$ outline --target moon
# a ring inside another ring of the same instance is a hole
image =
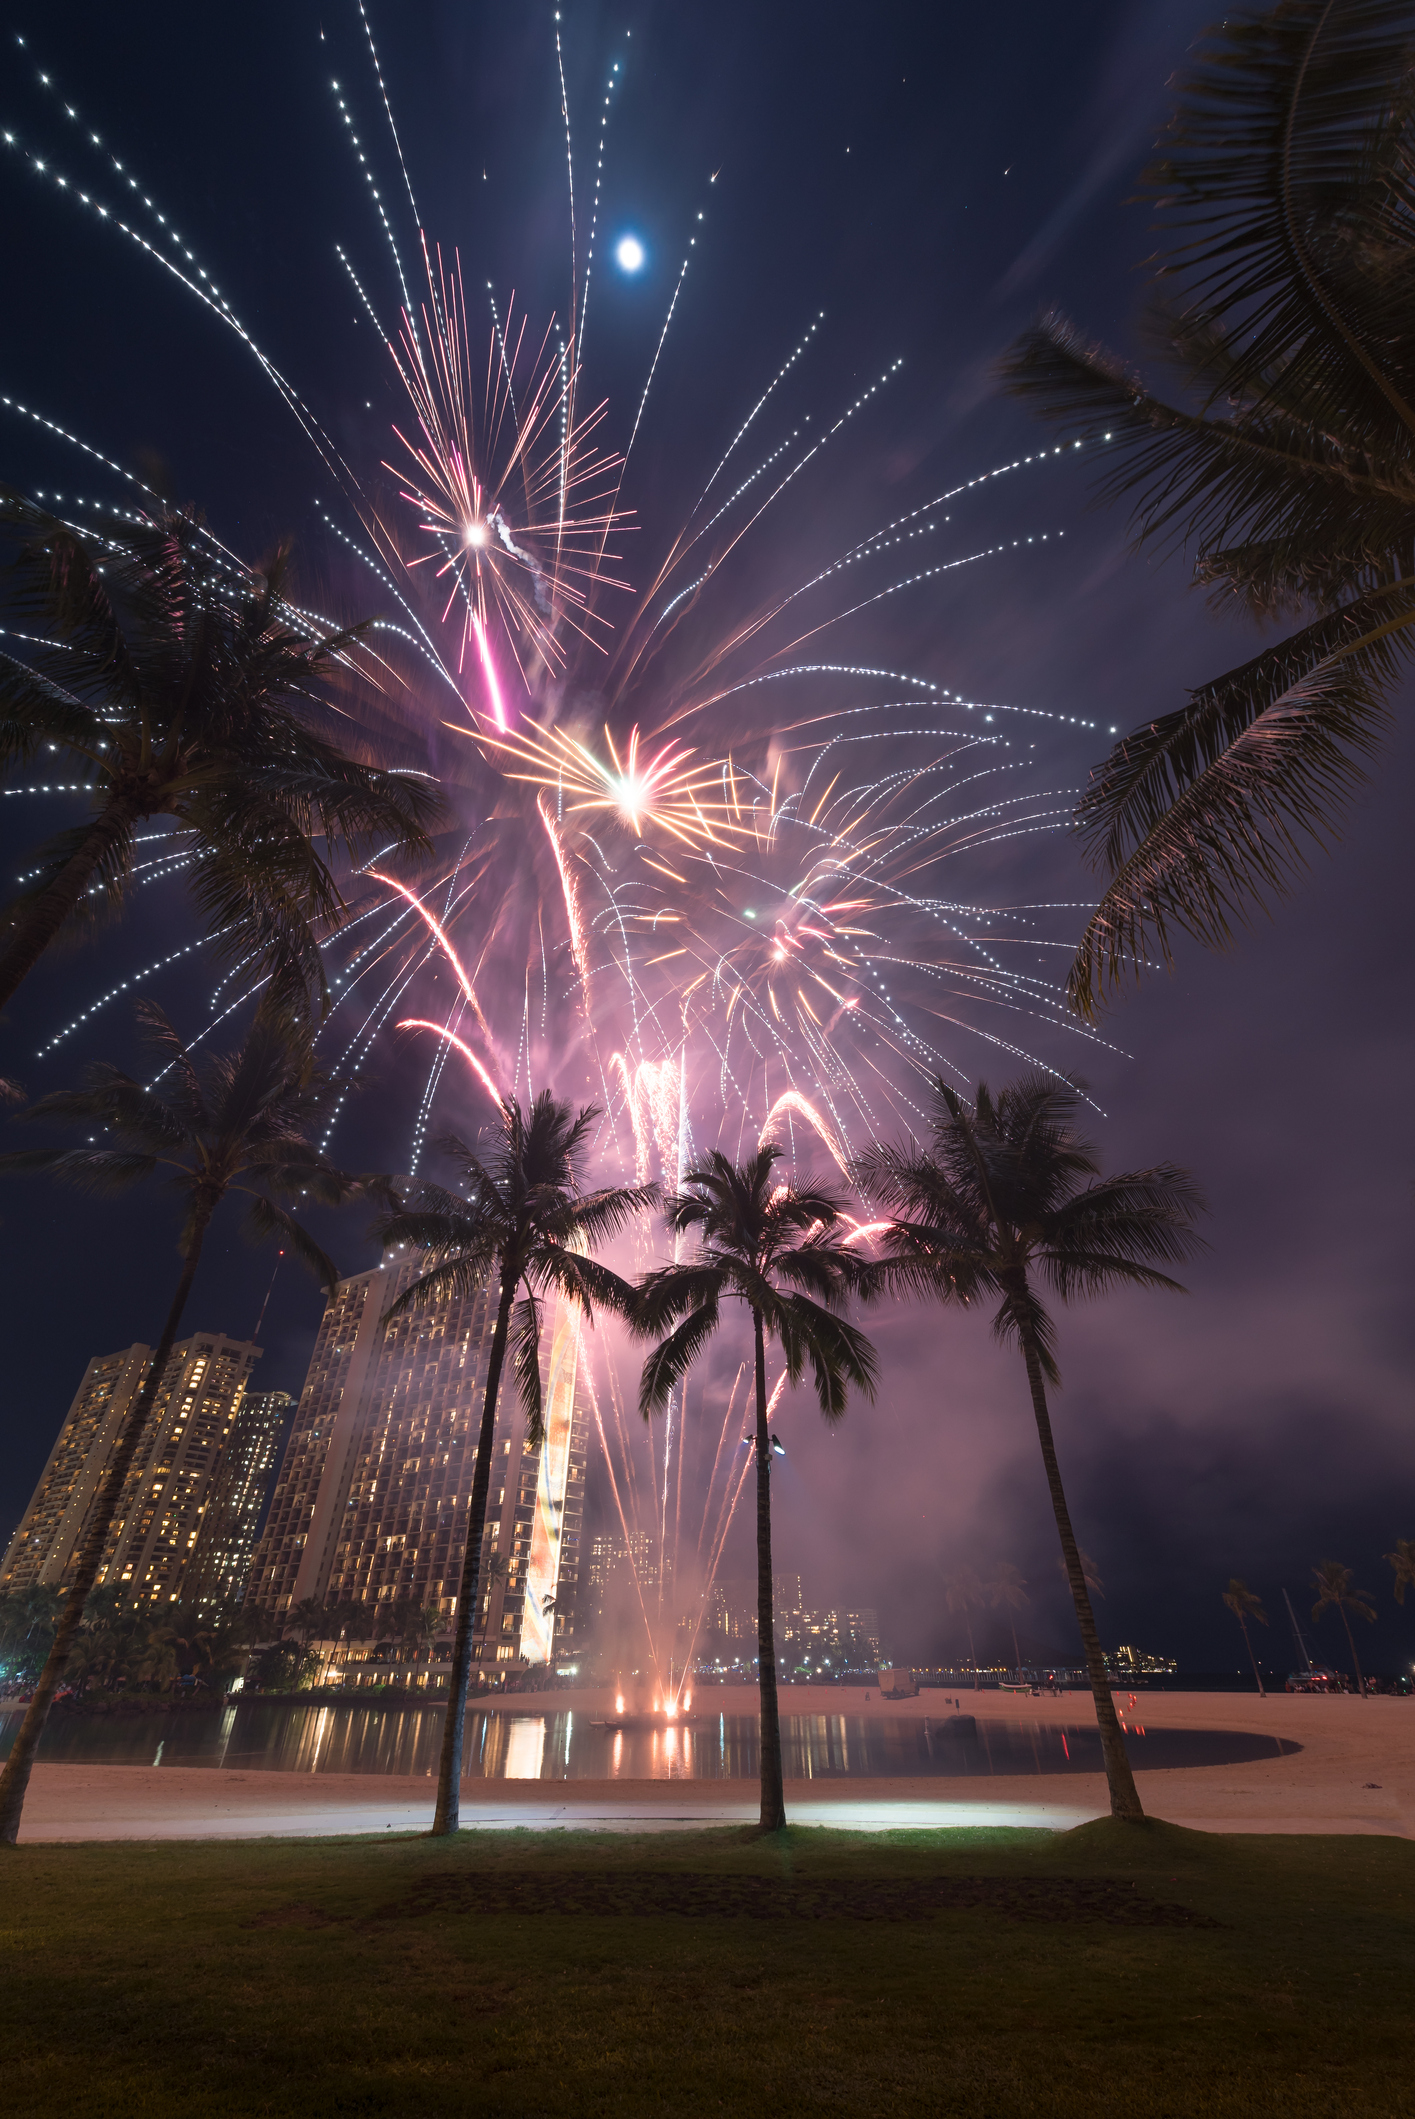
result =
[[[641,240],[629,233],[621,238],[615,249],[615,258],[621,269],[627,273],[636,273],[641,269],[645,261],[645,251]]]

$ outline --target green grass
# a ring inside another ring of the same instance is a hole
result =
[[[1063,1835],[997,1830],[856,1835],[795,1828],[779,1846],[733,1830],[646,1836],[465,1832],[455,1844],[410,1837],[232,1844],[21,1846],[0,1858],[0,2101],[10,2115],[204,2119],[204,2115],[495,2114],[963,2114],[980,2119],[1281,2114],[1283,2119],[1415,2114],[1415,1845],[1397,1839],[1225,1837],[1103,1822]],[[922,1888],[943,1879],[954,1903],[924,1912]]]

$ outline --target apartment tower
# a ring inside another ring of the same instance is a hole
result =
[[[197,1562],[209,1505],[216,1495],[225,1449],[237,1427],[248,1377],[260,1357],[260,1348],[219,1334],[196,1334],[173,1348],[110,1527],[98,1581],[138,1603],[173,1602],[184,1594],[189,1569]],[[71,1579],[92,1507],[126,1414],[140,1391],[153,1350],[138,1345],[90,1361],[22,1521],[0,1564],[0,1592],[23,1589],[37,1582],[62,1587]]]
[[[422,1255],[397,1249],[376,1269],[343,1280],[329,1298],[252,1573],[248,1596],[273,1615],[304,1603],[404,1601],[440,1607],[450,1627],[455,1615],[495,1307],[494,1292],[484,1287],[381,1322],[390,1304],[426,1267]],[[476,1628],[478,1660],[547,1662],[573,1644],[586,1459],[576,1393],[579,1346],[577,1320],[561,1306],[548,1304],[549,1367],[542,1342],[545,1442],[538,1450],[528,1446],[509,1362],[503,1375],[495,1434],[484,1553],[483,1590]]]

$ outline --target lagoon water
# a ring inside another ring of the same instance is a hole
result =
[[[63,1713],[53,1716],[39,1747],[45,1761],[307,1772],[432,1775],[436,1771],[444,1714],[435,1707],[251,1703],[124,1719]],[[787,1779],[926,1777],[957,1779],[1012,1775],[1096,1773],[1103,1769],[1095,1724],[1001,1720],[903,1717],[823,1714],[781,1716],[784,1767]],[[580,1710],[520,1713],[510,1708],[468,1711],[463,1772],[495,1779],[750,1779],[759,1772],[756,1717],[695,1711],[672,1727],[613,1730]],[[1302,1747],[1284,1739],[1216,1729],[1128,1729],[1128,1752],[1137,1770],[1237,1763],[1297,1751]],[[21,1717],[0,1716],[0,1758],[8,1751]]]

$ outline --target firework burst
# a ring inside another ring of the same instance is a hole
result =
[[[501,1096],[591,1086],[606,1112],[600,1146],[606,1165],[676,1185],[700,1145],[738,1151],[769,1135],[847,1177],[852,1141],[918,1121],[924,1082],[940,1073],[964,1083],[998,1060],[1063,1065],[1086,1033],[1068,1016],[1054,968],[1068,961],[1075,907],[1018,896],[1010,856],[1066,826],[1085,754],[1074,717],[960,695],[941,639],[930,670],[880,666],[891,613],[978,570],[1039,559],[1062,530],[1045,515],[1009,536],[970,530],[969,505],[1004,482],[1036,511],[1061,451],[1050,447],[963,477],[822,549],[823,527],[843,506],[832,481],[901,371],[885,350],[864,384],[806,411],[807,376],[825,335],[819,314],[761,368],[687,517],[646,525],[621,504],[637,437],[651,420],[670,330],[689,328],[701,217],[689,224],[666,311],[645,344],[645,384],[616,425],[605,400],[581,416],[590,259],[571,256],[562,330],[488,298],[485,327],[470,316],[460,257],[427,242],[408,182],[424,295],[414,306],[390,202],[341,88],[336,99],[396,267],[395,329],[384,328],[352,258],[339,256],[378,332],[406,406],[368,467],[350,465],[319,413],[258,345],[187,239],[115,156],[121,213],[90,183],[8,136],[29,171],[149,269],[172,277],[253,357],[310,440],[334,487],[318,519],[377,587],[384,608],[373,635],[387,684],[396,665],[459,811],[436,873],[409,885],[373,863],[350,887],[353,914],[326,942],[336,1006],[323,1033],[332,1063],[351,1081],[396,1036],[427,1059],[409,1110],[408,1170],[439,1123]],[[681,1401],[652,1441],[652,1471],[640,1481],[621,1452],[622,1508],[652,1521],[668,1580],[670,1496],[682,1494]],[[139,982],[190,963],[191,942],[114,977],[43,1045],[62,1048]],[[0,402],[84,455],[86,480],[125,479],[110,517],[152,496],[66,426]],[[697,1544],[715,1567],[742,1481],[730,1450]],[[750,557],[798,496],[814,496],[774,546],[773,592],[758,596]],[[158,852],[154,888],[183,872],[187,842],[172,832]],[[211,1028],[250,998],[238,980],[213,999]],[[57,491],[45,497],[87,522],[98,502]],[[608,116],[600,117],[593,197],[597,216]],[[629,569],[620,549],[631,526],[644,561]],[[838,660],[804,660],[833,632]],[[46,108],[73,113],[43,76]]]

